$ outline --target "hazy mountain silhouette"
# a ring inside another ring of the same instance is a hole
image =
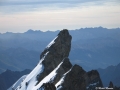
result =
[[[108,67],[104,69],[99,69],[101,68],[97,69],[100,74],[101,79],[103,83],[103,85],[107,87],[108,86],[110,81],[112,81],[114,85],[115,86],[116,86],[120,87],[120,62],[118,65],[114,66],[113,65],[109,66]]]
[[[120,63],[119,58],[120,60],[120,28],[110,29],[99,27],[95,27],[97,28],[84,28],[76,30],[70,30],[69,32],[72,36],[73,37],[72,42],[71,52],[69,57],[70,59],[73,64],[77,62],[80,65],[86,70],[89,70],[97,68],[104,68],[111,65],[118,65],[116,64]],[[0,34],[0,72],[2,72],[9,68],[9,69],[14,70],[23,70],[26,68],[32,69],[39,60],[38,54],[41,53],[47,44],[48,43],[54,38],[59,31],[54,31],[56,32],[50,31],[44,32],[37,30],[35,31],[31,30],[26,31],[28,32],[22,33],[12,33],[8,32],[3,34]],[[30,64],[25,64],[28,63]]]

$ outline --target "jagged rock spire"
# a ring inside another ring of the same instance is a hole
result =
[[[103,86],[98,72],[95,70],[90,71],[88,72],[84,71],[84,69],[78,65],[74,65],[72,68],[72,64],[69,62],[69,58],[66,58],[70,55],[69,54],[71,47],[71,40],[72,38],[67,29],[65,29],[61,31],[60,32],[56,38],[48,45],[42,53],[40,57],[42,59],[47,52],[49,53],[45,56],[45,57],[42,63],[43,63],[44,67],[44,71],[40,74],[40,76],[38,80],[39,81],[38,83],[47,75],[53,71],[58,65],[59,64],[62,62],[64,63],[58,68],[59,69],[55,72],[57,72],[57,74],[52,83],[57,84],[55,83],[59,82],[62,77],[63,76],[64,76],[64,80],[60,85],[56,86],[56,88],[63,87],[59,90],[86,90],[84,89],[88,90],[90,89],[95,90],[96,85],[97,86],[101,86],[101,87]],[[65,73],[65,77],[64,75]]]
[[[40,60],[41,59],[37,66],[33,70],[17,88],[19,90],[41,90],[39,89],[46,90],[55,90],[57,87],[57,90],[95,90],[95,87],[101,87],[103,86],[98,72],[96,71],[98,70],[92,70],[88,72],[85,71],[81,66],[77,65],[72,65],[69,60],[69,58],[68,58],[71,47],[71,40],[72,38],[67,29],[63,29],[51,43],[47,46],[40,56]]]
[[[47,75],[56,68],[61,61],[65,58],[69,56],[69,54],[71,47],[71,40],[72,38],[67,29],[62,29],[64,30],[61,30],[57,36],[45,49],[41,54],[40,57],[41,60],[48,51],[48,53],[45,57],[42,63],[43,63],[44,67],[44,70],[40,75],[38,79],[39,82]],[[69,67],[70,65],[72,66],[70,62],[69,65],[70,63]]]

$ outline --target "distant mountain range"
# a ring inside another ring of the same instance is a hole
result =
[[[101,68],[97,69],[99,73],[104,86],[108,87],[106,86],[108,86],[110,81],[114,82],[113,83],[113,85],[118,86],[120,87],[120,62],[118,65],[114,66],[113,65],[109,66],[108,67],[104,69],[99,69]]]
[[[120,61],[120,28],[110,29],[105,28],[101,27],[98,27],[94,28],[83,28],[75,30],[71,30],[69,31],[73,38],[72,39],[72,43],[71,52],[69,56],[70,60],[71,60],[72,64],[78,63],[81,66],[86,70],[88,71],[88,70],[100,68],[105,68],[108,66],[113,65],[117,65]],[[54,38],[59,31],[47,31],[47,32],[28,30],[27,32],[23,33],[15,33],[7,32],[3,34],[0,34],[0,73],[6,70],[7,69],[20,71],[26,69],[33,69],[33,67],[35,67],[39,60],[39,56],[40,54],[48,43]]]
[[[17,71],[19,71],[27,69],[31,69],[35,67],[39,60],[39,55],[41,54],[37,51],[29,50],[19,47],[20,48],[0,48],[0,73],[6,70],[7,69]]]

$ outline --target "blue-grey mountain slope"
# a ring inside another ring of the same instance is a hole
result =
[[[108,86],[110,81],[112,81],[114,86],[116,86],[120,87],[120,62],[118,65],[114,66],[113,65],[109,66],[108,67],[104,69],[99,69],[101,68],[97,69],[100,74],[101,80],[103,81],[103,85],[107,87]]]
[[[95,27],[97,28],[86,28],[75,30],[69,30],[70,34],[75,38],[72,39],[72,43],[70,55],[69,57],[72,63],[72,64],[77,63],[83,67],[84,69],[88,71],[89,70],[99,68],[106,68],[107,66],[114,65],[118,65],[116,64],[120,63],[119,58],[120,60],[120,29],[118,28],[114,29],[110,29],[99,27]],[[39,56],[36,56],[40,53],[41,53],[47,44],[48,43],[54,38],[59,31],[51,32],[53,31],[47,31],[47,32],[28,30],[27,32],[23,33],[9,33],[9,32],[2,34],[0,34],[0,72],[2,72],[6,70],[6,69],[17,70],[23,70],[27,68],[32,69],[34,69],[33,68],[39,60]],[[25,63],[35,63],[31,65],[31,64],[26,65]],[[18,62],[21,62],[19,64],[18,66]]]

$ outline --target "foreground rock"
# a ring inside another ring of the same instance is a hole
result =
[[[83,68],[78,65],[74,65],[71,70],[67,73],[64,79],[64,82],[62,84],[57,86],[57,88],[60,88],[60,90],[97,90],[94,88],[99,87],[103,87],[101,80],[99,76],[99,74],[96,70],[94,71],[87,72],[82,69]]]

